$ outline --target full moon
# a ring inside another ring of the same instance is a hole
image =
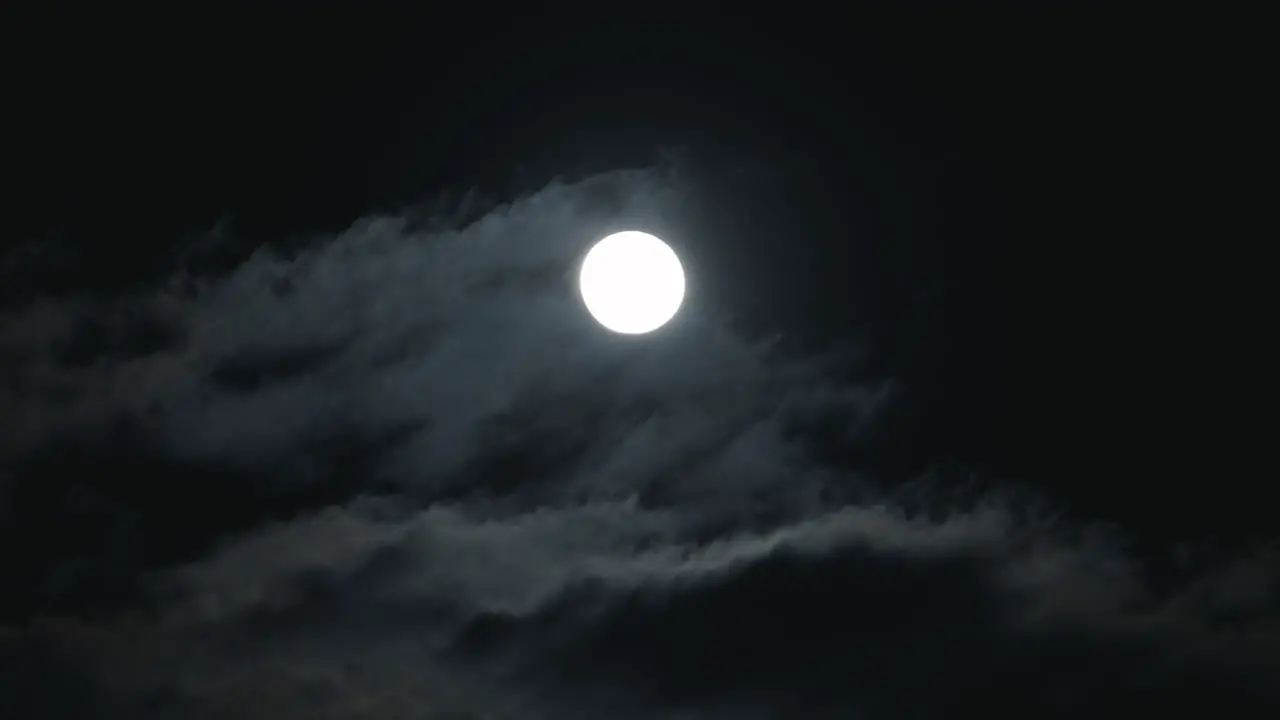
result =
[[[685,290],[685,277],[680,261],[673,250],[659,238],[640,231],[624,231],[607,236],[594,245],[583,260],[580,275],[580,290],[587,310],[605,329],[624,334],[644,334],[657,329],[674,317],[682,302]]]

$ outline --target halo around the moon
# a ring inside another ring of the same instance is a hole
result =
[[[660,239],[647,233],[636,231],[624,231],[607,236],[594,245],[583,260],[579,277],[580,291],[587,310],[604,327],[615,332],[627,334],[643,334],[655,330],[668,322],[680,308],[685,293],[685,279],[682,266],[674,251]]]

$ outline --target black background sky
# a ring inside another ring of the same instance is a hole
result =
[[[1223,204],[1227,167],[1254,117],[1234,94],[1250,68],[1225,62],[1207,26],[1194,33],[1172,18],[1053,7],[940,8],[926,4],[908,9],[861,8],[840,19],[758,16],[672,19],[662,15],[594,25],[588,18],[386,12],[313,11],[304,17],[206,13],[152,18],[105,14],[106,34],[93,22],[39,25],[17,67],[11,171],[24,189],[8,242],[66,238],[78,258],[58,282],[118,287],[166,270],[175,240],[220,227],[236,239],[212,262],[234,262],[261,242],[344,227],[363,214],[466,195],[503,200],[557,178],[643,165],[671,153],[689,154],[713,173],[711,283],[753,326],[833,342],[867,342],[893,373],[908,374],[922,405],[907,453],[924,462],[950,454],[1004,476],[1034,475],[1118,512],[1147,512],[1146,491],[1159,485],[1171,505],[1206,510],[1197,492],[1184,497],[1152,463],[1222,462],[1178,456],[1206,439],[1177,408],[1204,402],[1208,378],[1182,378],[1217,340],[1224,319],[1209,306],[1214,283],[1201,222],[1223,227],[1238,211]]]
[[[1253,149],[1247,58],[1230,61],[1206,22],[1053,3],[974,5],[913,4],[893,10],[859,5],[827,16],[734,7],[712,17],[635,7],[622,20],[510,13],[496,6],[350,14],[336,9],[231,13],[103,11],[54,17],[19,11],[6,21],[5,172],[19,190],[6,217],[3,301],[16,318],[35,300],[72,296],[106,299],[157,285],[181,266],[198,278],[222,278],[264,245],[297,249],[373,213],[404,214],[421,223],[450,212],[468,220],[557,180],[580,181],[611,171],[676,163],[697,190],[693,211],[668,227],[690,263],[701,302],[719,309],[744,336],[781,334],[800,353],[851,349],[862,358],[841,368],[851,376],[893,381],[894,395],[869,448],[825,450],[885,482],[900,483],[943,467],[949,482],[1030,485],[1079,522],[1117,522],[1155,563],[1172,563],[1178,541],[1233,554],[1275,535],[1259,468],[1245,460],[1255,432],[1227,408],[1240,384],[1237,355],[1218,293],[1227,229],[1250,203],[1237,166]],[[342,483],[272,509],[277,516],[343,502],[355,492]],[[31,488],[72,470],[29,471],[25,455],[9,465],[10,487]],[[31,550],[17,576],[27,585],[60,560],[59,551]],[[43,595],[18,593],[8,603],[14,628],[39,613]],[[224,527],[212,520],[189,552],[143,566],[192,562]],[[251,528],[263,518],[254,509],[227,527]],[[12,520],[5,542],[22,543],[22,520]],[[140,522],[163,545],[165,523]],[[48,606],[78,608],[75,593]],[[141,494],[167,494],[140,478]]]

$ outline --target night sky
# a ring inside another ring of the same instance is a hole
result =
[[[1252,352],[1227,337],[1253,301],[1215,289],[1257,287],[1223,274],[1247,263],[1226,248],[1252,201],[1234,164],[1259,156],[1249,82],[1200,19],[1084,10],[1057,3],[916,3],[776,14],[739,7],[719,15],[635,6],[611,20],[588,13],[512,15],[498,6],[359,12],[334,10],[13,12],[4,24],[5,205],[0,278],[0,718],[672,718],[928,718],[978,711],[1067,718],[1200,711],[1219,717],[1275,717],[1280,700],[1280,541],[1269,496],[1274,463],[1251,460],[1261,424],[1228,402],[1258,395],[1243,369]],[[591,242],[619,229],[643,229],[667,240],[685,262],[690,290],[676,319],[651,335],[617,336],[593,323],[576,292],[576,267]]]

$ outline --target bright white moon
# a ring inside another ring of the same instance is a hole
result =
[[[644,334],[661,327],[675,315],[681,305],[685,290],[685,279],[681,263],[673,250],[656,236],[636,231],[624,231],[607,236],[592,247],[583,261],[580,274],[580,291],[588,311],[604,327],[615,332],[627,334]]]

